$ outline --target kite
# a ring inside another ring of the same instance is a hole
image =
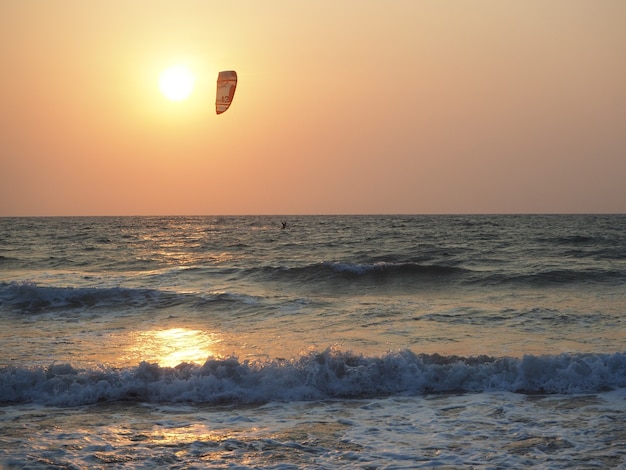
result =
[[[235,71],[221,71],[218,75],[217,83],[216,102],[216,114],[222,114],[229,108],[232,102],[237,84],[237,75]]]

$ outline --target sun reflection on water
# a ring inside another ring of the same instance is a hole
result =
[[[164,429],[154,428],[151,437],[151,441],[164,443],[170,445],[178,446],[182,444],[190,444],[196,442],[201,442],[205,443],[212,442],[218,442],[228,438],[228,434],[208,430],[205,425],[191,424],[187,426],[168,429]]]
[[[142,359],[148,362],[155,362],[164,367],[174,367],[184,362],[189,363],[203,364],[209,356],[215,356],[214,346],[218,341],[216,335],[203,331],[184,328],[172,328],[163,330],[153,330],[141,332],[138,336],[135,351]]]

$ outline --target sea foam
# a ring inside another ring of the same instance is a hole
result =
[[[22,403],[69,406],[118,401],[210,403],[214,404],[282,402],[339,398],[347,399],[397,395],[505,391],[530,394],[571,393],[591,393],[626,387],[626,357],[623,353],[607,354],[564,354],[552,356],[525,356],[521,358],[465,357],[415,354],[407,350],[376,356],[365,356],[330,348],[321,352],[312,352],[290,360],[241,361],[235,357],[223,358],[210,358],[202,365],[184,363],[172,368],[144,361],[135,367],[118,369],[103,366],[95,369],[77,369],[68,364],[55,364],[48,367],[6,367],[0,370],[0,402],[7,404]]]

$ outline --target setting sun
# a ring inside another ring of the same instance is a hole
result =
[[[159,78],[159,87],[164,96],[168,99],[174,101],[181,101],[189,97],[193,90],[195,78],[192,72],[186,67],[181,65],[177,65],[168,68],[162,72]]]

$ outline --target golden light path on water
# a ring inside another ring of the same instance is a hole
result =
[[[151,363],[156,363],[163,367],[174,367],[182,363],[190,363],[203,364],[209,356],[216,356],[214,346],[219,341],[216,336],[204,331],[182,328],[171,328],[160,330],[150,330],[137,333],[135,344],[130,347],[126,355],[140,358]]]

